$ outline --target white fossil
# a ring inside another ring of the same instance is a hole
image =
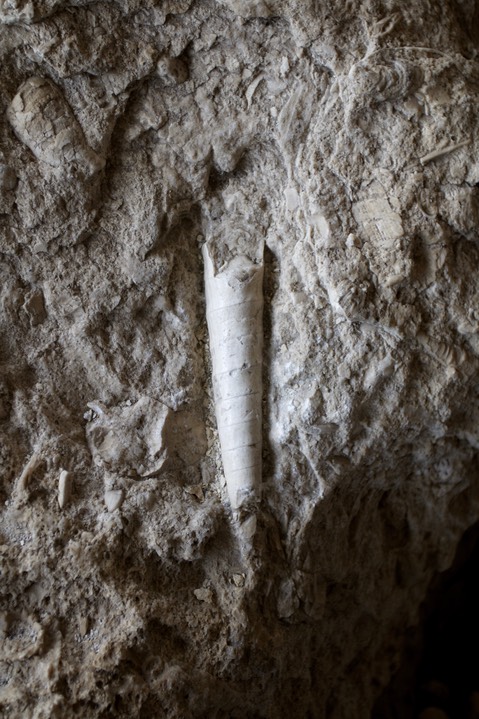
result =
[[[448,154],[469,144],[469,139],[461,142],[449,145],[442,148],[437,149],[425,155],[420,158],[420,162],[423,166],[432,160],[440,158]]]
[[[38,159],[55,168],[75,163],[88,175],[103,169],[105,161],[89,147],[81,128],[62,92],[50,79],[41,77],[31,77],[21,85],[7,110],[7,117],[18,138],[28,147]]]
[[[34,452],[31,456],[27,463],[24,467],[17,481],[16,490],[20,492],[24,492],[27,488],[31,477],[40,464],[41,460],[40,452]]]
[[[120,508],[124,498],[124,494],[123,490],[107,490],[104,495],[104,499],[107,511],[111,513]]]
[[[71,496],[73,484],[73,479],[71,473],[67,471],[62,469],[60,473],[58,487],[58,502],[61,509],[63,509],[67,504]]]
[[[238,509],[251,500],[258,499],[261,487],[262,461],[262,359],[263,337],[262,319],[263,309],[263,261],[257,264],[245,255],[237,255],[224,266],[216,267],[210,246],[205,242],[203,249],[207,321],[210,341],[215,409],[224,471],[229,498],[233,509]]]

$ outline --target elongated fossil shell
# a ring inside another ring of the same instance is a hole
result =
[[[203,247],[205,276],[206,309],[211,351],[215,408],[223,465],[229,498],[233,509],[238,509],[246,503],[259,497],[261,486],[262,458],[262,360],[263,338],[262,318],[263,310],[263,264],[256,264],[244,255],[237,256],[216,273],[209,247],[206,243]]]
[[[104,166],[104,160],[95,153],[88,145],[82,130],[69,105],[59,88],[50,79],[39,77],[31,77],[21,85],[7,110],[7,117],[18,138],[30,149],[37,158],[53,167],[67,166],[71,163],[76,163],[89,174],[96,172]]]

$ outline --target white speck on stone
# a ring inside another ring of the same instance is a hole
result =
[[[123,490],[107,490],[104,495],[104,499],[108,512],[112,513],[120,507],[123,501],[124,495]]]

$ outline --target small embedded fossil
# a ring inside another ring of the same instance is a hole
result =
[[[237,255],[224,266],[216,269],[210,247],[206,242],[203,247],[207,320],[211,350],[215,409],[224,471],[229,498],[233,509],[238,509],[249,501],[258,498],[261,486],[262,462],[262,359],[263,337],[262,319],[263,309],[263,263],[257,264],[244,255]]]
[[[55,168],[75,162],[86,174],[92,174],[103,168],[105,163],[88,145],[81,127],[60,89],[49,78],[31,77],[21,85],[7,110],[7,117],[16,135],[32,152],[40,160]]]
[[[60,473],[58,487],[58,503],[60,508],[63,509],[67,504],[71,496],[73,484],[73,479],[71,473],[63,469],[62,469]]]
[[[104,495],[104,501],[108,512],[112,513],[113,512],[120,508],[124,498],[124,494],[123,490],[107,490]]]
[[[355,96],[363,100],[368,99],[374,103],[399,100],[407,97],[421,86],[423,79],[423,74],[417,66],[407,62],[396,59],[388,60],[384,59],[380,62],[371,62],[372,57],[367,57],[352,66],[348,76],[348,80]]]
[[[425,155],[420,158],[420,162],[423,166],[431,161],[442,157],[448,154],[469,144],[469,139],[461,142],[449,145],[435,150]]]
[[[31,477],[40,464],[41,460],[40,452],[34,452],[31,456],[27,463],[24,467],[17,481],[16,490],[20,492],[24,492],[27,488]]]

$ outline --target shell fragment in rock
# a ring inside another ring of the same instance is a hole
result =
[[[423,75],[419,67],[409,62],[397,59],[383,60],[375,63],[371,56],[353,65],[349,73],[348,79],[356,97],[376,103],[402,99],[408,96],[419,88],[423,81]]]
[[[259,497],[262,471],[262,365],[263,331],[262,321],[263,307],[263,263],[257,264],[244,255],[237,255],[225,266],[216,270],[210,246],[206,243],[203,247],[205,275],[206,310],[211,352],[215,409],[224,471],[230,503],[234,510]]]
[[[16,490],[20,492],[24,492],[27,488],[30,480],[35,471],[39,466],[41,461],[41,457],[38,452],[34,452],[24,467],[18,479],[16,486]]]
[[[68,503],[71,496],[73,485],[73,481],[72,474],[67,471],[62,469],[60,473],[58,487],[58,503],[60,508],[63,509]]]
[[[75,163],[87,174],[92,174],[103,168],[105,163],[89,146],[78,121],[60,89],[48,78],[34,76],[25,81],[19,88],[7,110],[7,117],[18,138],[30,149],[37,159],[57,169]]]
[[[106,507],[108,512],[111,513],[115,511],[120,508],[123,502],[124,498],[124,494],[123,490],[107,490],[104,495],[104,499]]]
[[[168,442],[166,436],[166,425],[173,412],[163,403],[143,395],[133,404],[108,408],[99,402],[91,402],[87,404],[95,415],[86,427],[86,437],[95,464],[111,472],[118,472],[135,477],[147,477],[154,476],[160,472],[167,458],[168,450]]]

